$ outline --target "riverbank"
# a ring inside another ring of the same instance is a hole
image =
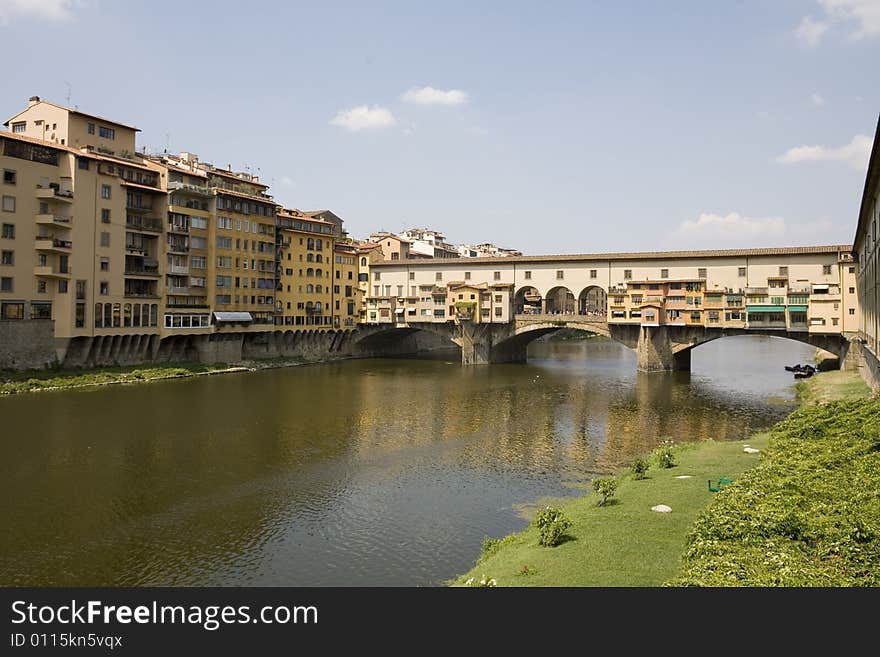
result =
[[[828,417],[831,406],[824,401],[840,396],[851,399],[834,404],[852,404],[854,413],[845,424],[848,428],[878,403],[866,399],[867,389],[856,374],[847,372],[824,373],[802,382],[798,389],[803,408],[767,432],[736,442],[705,442],[674,447],[676,466],[665,470],[652,463],[647,479],[637,480],[628,472],[620,474],[613,504],[599,507],[595,493],[561,504],[564,513],[573,522],[566,541],[554,548],[538,546],[538,530],[533,526],[504,538],[491,554],[483,554],[474,567],[452,583],[459,586],[472,577],[478,582],[484,574],[496,580],[499,586],[658,586],[670,581],[677,584],[711,582],[705,572],[711,569],[712,557],[699,549],[700,541],[693,532],[699,527],[704,534],[713,530],[716,508],[727,509],[732,500],[749,499],[749,493],[765,474],[764,466],[754,470],[765,451],[777,460],[781,450],[792,446],[779,447],[781,425],[811,423],[812,413]],[[734,479],[734,484],[717,493],[709,491],[708,480],[715,482],[722,476]],[[672,508],[670,513],[652,512],[651,507],[663,504]],[[747,508],[737,507],[739,521],[750,515]],[[682,555],[688,549],[687,570],[681,573]],[[872,486],[861,490],[876,491],[879,480]],[[759,453],[745,452],[746,447]]]
[[[143,365],[107,367],[86,370],[82,369],[33,370],[21,372],[0,372],[0,396],[25,393],[120,384],[137,384],[177,378],[247,372],[343,360],[341,358],[303,359],[279,358],[278,359],[252,360],[232,365],[217,363],[208,365],[199,363],[175,363],[153,366]]]

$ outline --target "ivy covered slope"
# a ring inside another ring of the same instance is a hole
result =
[[[709,507],[700,515],[691,530],[679,575],[668,584],[711,586],[880,586],[880,399],[856,399],[804,407],[771,429],[768,449],[758,467],[743,474],[736,483],[719,492]]]

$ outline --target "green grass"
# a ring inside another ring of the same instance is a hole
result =
[[[869,396],[870,389],[856,372],[839,370],[819,373],[808,379],[799,380],[796,386],[798,399],[802,404],[809,405],[828,402],[834,400],[842,400],[862,398]]]
[[[805,406],[771,429],[769,449],[758,468],[744,474],[731,488],[719,494],[706,511],[700,515],[689,536],[682,571],[669,583],[673,585],[719,586],[880,586],[880,404],[880,400],[862,398]]]
[[[48,389],[67,388],[114,383],[132,383],[189,376],[227,369],[227,365],[219,363],[209,365],[193,363],[179,363],[160,366],[126,366],[108,367],[91,370],[69,370],[55,369],[18,372],[0,372],[0,395],[22,393]]]
[[[645,480],[634,480],[629,473],[622,475],[612,503],[603,507],[597,506],[598,497],[593,493],[566,503],[561,507],[574,524],[568,533],[571,538],[555,548],[538,546],[538,531],[533,525],[522,532],[505,537],[491,556],[480,559],[474,568],[452,582],[459,585],[472,576],[479,580],[483,574],[496,579],[499,586],[656,586],[676,575],[688,530],[698,515],[716,494],[708,491],[707,480],[727,476],[735,479],[758,462],[758,456],[743,453],[743,442],[705,442],[695,445],[684,445],[674,448],[677,465],[669,469],[659,469],[653,462]],[[766,446],[767,436],[756,436],[745,442],[760,449]],[[651,512],[651,506],[666,504],[672,508],[672,513]],[[692,475],[691,479],[674,479],[683,474]],[[528,574],[523,574],[523,566],[527,566]]]

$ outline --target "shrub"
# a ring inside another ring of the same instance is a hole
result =
[[[665,438],[652,454],[661,468],[671,468],[675,466],[675,456],[673,450],[674,441]]]
[[[533,524],[539,528],[539,544],[546,547],[553,547],[561,543],[566,535],[567,530],[571,527],[572,523],[564,514],[560,509],[548,506],[537,514]]]
[[[600,478],[593,481],[593,488],[595,492],[599,494],[601,498],[598,504],[600,506],[604,506],[614,495],[616,491],[618,483],[616,479],[612,478]]]
[[[631,467],[631,471],[633,475],[634,479],[638,480],[645,479],[647,471],[649,467],[648,461],[642,458],[637,458],[633,463]]]
[[[481,556],[481,559],[489,558],[498,552],[502,542],[501,539],[487,537],[483,540]]]

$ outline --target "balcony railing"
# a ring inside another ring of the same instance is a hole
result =
[[[126,227],[141,230],[153,232],[162,232],[163,229],[161,220],[153,217],[133,216],[126,216]]]
[[[178,233],[189,233],[189,225],[177,223],[169,222],[168,225],[168,231]]]
[[[168,267],[168,272],[172,274],[184,274],[184,275],[189,273],[189,266],[172,265]]]
[[[179,182],[168,182],[168,189],[172,191],[178,191],[206,196],[213,196],[212,191],[207,187],[200,186]]]
[[[185,286],[172,286],[167,288],[167,293],[172,294],[189,294],[189,287]]]
[[[745,295],[769,295],[769,287],[745,287]]]
[[[71,228],[73,216],[64,216],[52,214],[36,214],[36,224],[51,225],[63,228]]]
[[[124,275],[158,277],[159,275],[158,266],[126,266],[124,270]]]
[[[58,251],[56,250],[66,251],[72,249],[72,242],[68,240],[61,240],[46,236],[37,236],[35,243],[35,248],[39,250]]]
[[[55,267],[48,265],[39,265],[34,267],[34,275],[38,277],[70,278],[73,270],[69,267]]]

